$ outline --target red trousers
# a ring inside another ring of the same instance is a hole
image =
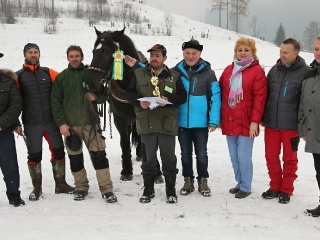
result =
[[[294,188],[293,182],[297,177],[296,172],[298,168],[298,162],[297,153],[292,150],[290,139],[298,135],[298,131],[294,130],[276,130],[265,126],[265,155],[268,172],[270,179],[270,189],[275,191],[282,192],[292,195]],[[280,160],[281,146],[283,150],[282,159],[282,165]]]

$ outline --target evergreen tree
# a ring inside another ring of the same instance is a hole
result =
[[[280,27],[278,27],[274,41],[274,45],[275,44],[278,46],[280,46],[282,43],[286,38],[285,30],[281,22],[279,26]]]

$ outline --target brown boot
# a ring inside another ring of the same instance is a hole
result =
[[[29,164],[28,162],[28,167],[32,182],[33,186],[33,190],[29,196],[29,200],[32,201],[38,201],[42,194],[42,177],[41,166],[41,162],[38,163],[34,164]]]
[[[52,165],[52,169],[55,182],[55,193],[57,194],[61,193],[72,194],[75,192],[75,188],[67,184],[65,178],[65,161],[51,161]]]

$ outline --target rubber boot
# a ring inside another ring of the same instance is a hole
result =
[[[75,188],[67,184],[65,178],[65,162],[64,160],[62,161],[51,161],[52,165],[52,169],[55,182],[55,192],[56,194],[63,193],[70,194],[74,194],[75,190]]]
[[[32,201],[38,201],[42,194],[42,175],[41,166],[41,162],[33,164],[28,163],[28,167],[32,182],[33,186],[33,190],[29,196],[29,200]]]

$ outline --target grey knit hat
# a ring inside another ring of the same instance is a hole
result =
[[[28,43],[24,46],[23,53],[25,57],[27,51],[32,48],[34,48],[38,50],[40,54],[40,49],[38,45],[34,43]]]

